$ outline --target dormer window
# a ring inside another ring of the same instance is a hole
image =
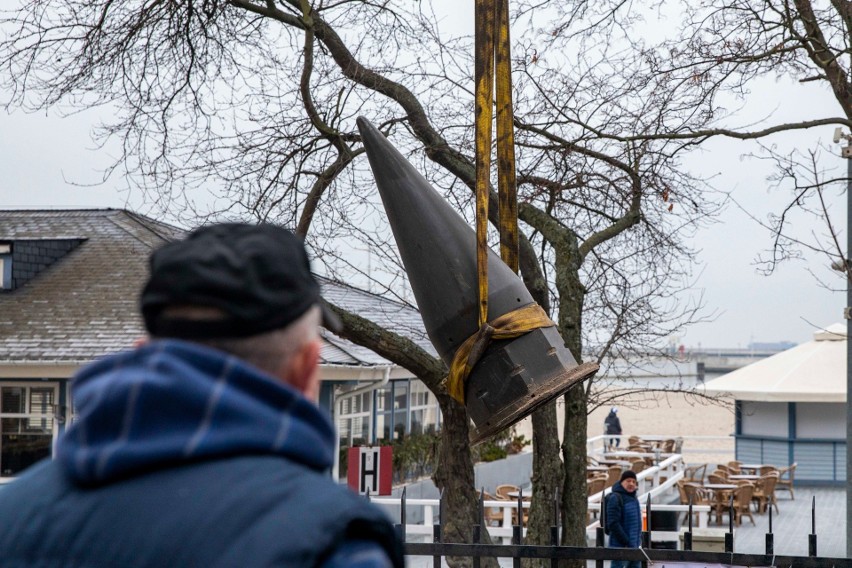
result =
[[[11,289],[12,285],[12,244],[8,242],[0,242],[0,289],[5,290]]]

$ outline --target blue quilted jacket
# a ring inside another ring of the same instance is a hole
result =
[[[77,419],[57,443],[56,458],[38,464],[0,491],[0,546],[3,567],[322,566],[346,564],[367,566],[402,565],[401,547],[385,514],[348,489],[335,484],[326,473],[333,459],[333,429],[327,417],[298,393],[235,358],[185,341],[157,341],[137,350],[108,357],[82,370],[73,382]],[[346,550],[355,552],[347,562]]]
[[[607,495],[605,516],[606,527],[609,534],[609,546],[615,548],[638,548],[641,543],[641,506],[636,496],[636,492],[629,493],[622,486],[620,481],[613,485],[611,494]]]

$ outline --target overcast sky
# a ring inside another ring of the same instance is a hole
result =
[[[841,321],[846,294],[822,289],[808,269],[830,280],[827,260],[810,255],[806,262],[783,264],[771,277],[759,274],[754,264],[757,256],[771,246],[771,235],[734,205],[728,207],[719,224],[701,232],[693,246],[699,250],[696,289],[703,292],[707,310],[719,313],[715,322],[693,326],[684,337],[671,337],[671,343],[707,347],[747,347],[750,342],[808,341],[817,327]],[[90,111],[65,118],[16,112],[0,115],[0,208],[58,208],[103,207],[126,208],[148,214],[151,210],[138,195],[129,194],[118,176],[99,185],[102,170],[111,162],[106,150],[95,150],[89,135],[98,116]],[[786,194],[768,192],[766,179],[769,169],[754,160],[742,160],[741,155],[755,149],[737,141],[717,140],[687,163],[692,170],[713,178],[716,188],[733,191],[736,199],[758,219],[784,206]],[[753,92],[750,104],[755,115],[775,120],[803,119],[801,109],[826,109],[824,115],[832,115],[835,108],[826,93],[806,93],[797,88],[794,96],[782,85],[767,83]],[[833,128],[827,126],[824,131],[774,138],[770,143],[812,145],[817,137],[830,144]],[[840,242],[845,244],[845,194],[833,197],[833,222],[844,231]],[[800,233],[825,232],[822,226],[794,218]],[[837,168],[846,168],[841,159],[829,157],[828,166],[835,160]],[[831,281],[836,288],[843,283],[836,277]]]
[[[707,307],[720,313],[714,323],[697,325],[684,337],[671,340],[689,346],[718,347],[745,347],[751,342],[791,341],[802,342],[811,338],[814,327],[842,320],[844,295],[821,289],[803,263],[784,264],[771,276],[759,275],[754,265],[755,257],[771,245],[770,235],[736,207],[730,206],[723,216],[722,222],[702,232],[694,245],[700,249],[697,288],[703,290]],[[109,162],[103,151],[94,151],[89,135],[94,117],[84,114],[62,119],[33,114],[14,113],[0,117],[4,134],[0,142],[0,202],[3,208],[34,208],[125,207],[146,213],[146,207],[139,197],[120,190],[123,186],[121,179],[113,179],[105,184],[85,187],[68,183],[86,184],[99,182],[100,172]],[[710,175],[718,173],[742,203],[759,216],[782,205],[783,200],[767,192],[764,172],[751,163],[740,160],[736,142],[719,142],[697,159]],[[845,211],[845,197],[838,197],[835,204],[839,215]],[[823,259],[814,259],[815,270],[825,269]],[[845,228],[844,214],[834,221]]]

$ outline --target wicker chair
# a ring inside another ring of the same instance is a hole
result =
[[[713,505],[708,492],[699,484],[690,482],[681,483],[679,483],[679,492],[682,488],[683,493],[681,495],[681,504],[688,505],[691,497],[693,505]],[[712,509],[708,514],[708,523],[712,513]],[[697,516],[698,512],[693,514]],[[689,513],[687,512],[684,517]]]
[[[635,461],[633,461],[630,469],[635,473],[638,473],[644,470],[647,466],[644,460],[640,458]]]
[[[497,498],[501,500],[511,500],[515,499],[507,493],[511,492],[519,492],[519,487],[515,485],[507,484],[496,485],[495,491]]]
[[[773,472],[761,477],[755,484],[755,491],[752,498],[757,502],[757,512],[761,513],[765,512],[767,506],[774,506],[776,513],[779,512],[775,496],[775,491],[777,484],[779,478],[777,472]]]
[[[728,484],[727,476],[720,475],[715,472],[708,475],[708,483],[713,484]]]
[[[733,507],[735,518],[735,522],[738,526],[741,525],[742,517],[747,515],[750,519],[753,525],[756,525],[750,509],[754,490],[754,486],[750,484],[740,485],[734,492]]]
[[[685,467],[683,481],[689,481],[698,482],[699,484],[703,482],[705,476],[707,464],[702,464],[698,465]]]
[[[792,465],[778,469],[779,478],[776,484],[776,490],[784,490],[789,491],[792,499],[794,499],[794,495],[793,486],[796,467],[797,467],[797,463],[793,463]]]
[[[778,472],[778,468],[776,466],[772,465],[763,465],[759,470],[758,474],[762,476],[769,473],[776,472]]]
[[[607,475],[599,475],[587,480],[587,488],[588,496],[594,495],[604,490],[608,479]]]
[[[740,465],[743,463],[739,461],[729,461],[727,465],[728,469],[732,472],[736,474],[740,474],[741,472]]]
[[[617,465],[609,466],[605,487],[610,487],[619,481],[622,471],[621,467]]]
[[[483,506],[483,518],[485,526],[490,526],[499,527],[503,526],[504,515],[501,507],[495,507]],[[484,501],[493,501],[502,500],[495,496],[483,491],[482,496]]]

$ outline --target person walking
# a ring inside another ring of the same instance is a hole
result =
[[[617,416],[618,408],[613,406],[605,419],[605,435],[612,435],[619,436],[622,434],[622,430],[619,417]],[[618,448],[620,444],[620,437],[608,438],[608,444],[610,448]]]
[[[228,223],[204,227],[155,251],[150,257],[150,277],[141,294],[141,314],[151,339],[130,351],[109,356],[82,369],[71,383],[77,417],[55,446],[55,459],[41,461],[0,492],[0,546],[4,566],[201,567],[303,566],[380,568],[404,565],[401,542],[385,513],[327,475],[333,461],[335,434],[331,421],[318,407],[320,322],[335,330],[339,324],[323,302],[301,239],[277,226]]]
[[[638,484],[636,474],[629,470],[622,473],[620,480],[613,485],[612,492],[606,496],[605,519],[606,532],[609,536],[608,546],[612,548],[639,548],[641,544],[641,536],[642,524],[641,507],[636,495]],[[612,568],[640,568],[641,561],[614,560],[611,565]]]

